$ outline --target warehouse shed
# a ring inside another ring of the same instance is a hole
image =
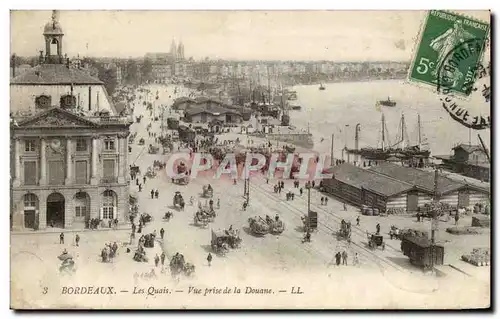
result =
[[[421,207],[432,200],[434,189],[435,172],[431,171],[425,171],[420,169],[401,166],[385,162],[380,163],[380,164],[369,169],[371,171],[377,173],[402,181],[412,184],[419,190],[411,194],[412,199],[408,198],[409,204],[406,210],[411,211],[416,211],[415,202],[417,207]],[[479,202],[486,202],[489,197],[489,189],[450,179],[440,174],[439,173],[437,183],[437,191],[440,202],[446,203],[453,207],[467,207]]]
[[[421,207],[433,200],[434,186],[434,173],[418,169],[405,167],[389,163],[383,162],[378,165],[369,169],[365,169],[346,163],[326,169],[327,173],[334,175],[331,179],[323,180],[325,191],[344,201],[357,206],[365,205],[379,209],[384,212],[396,214],[400,214],[416,212]],[[471,206],[478,202],[486,202],[489,197],[489,190],[450,179],[439,174],[437,189],[440,201],[455,207],[466,207]]]
[[[323,185],[327,192],[345,201],[357,206],[366,205],[385,211],[390,208],[399,210],[403,212],[406,211],[407,192],[418,191],[412,184],[394,179],[388,176],[365,169],[354,166],[348,163],[343,164],[329,168],[326,173],[333,174],[332,179],[324,180]]]

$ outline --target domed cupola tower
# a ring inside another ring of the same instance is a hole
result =
[[[64,63],[63,54],[62,39],[64,35],[63,31],[60,24],[58,20],[58,12],[55,10],[53,10],[52,17],[51,21],[45,25],[43,34],[45,38],[46,48],[46,57],[45,62],[52,64],[60,64]]]

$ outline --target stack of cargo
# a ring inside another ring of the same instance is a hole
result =
[[[490,263],[490,249],[488,248],[474,248],[471,254],[463,255],[461,259],[465,261],[476,266],[488,266]]]
[[[417,237],[428,238],[429,236],[428,232],[426,231],[421,231],[413,229],[402,229],[400,232],[400,234],[401,238],[407,236],[413,237]]]

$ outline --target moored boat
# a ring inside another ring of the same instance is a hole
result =
[[[392,107],[396,106],[397,103],[396,102],[392,100],[388,97],[387,100],[381,100],[377,102],[380,105],[385,106]]]

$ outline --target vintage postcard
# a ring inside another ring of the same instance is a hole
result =
[[[10,12],[10,259],[11,309],[481,309],[491,307],[490,225],[491,201],[490,176],[490,11],[406,11],[15,11]]]

